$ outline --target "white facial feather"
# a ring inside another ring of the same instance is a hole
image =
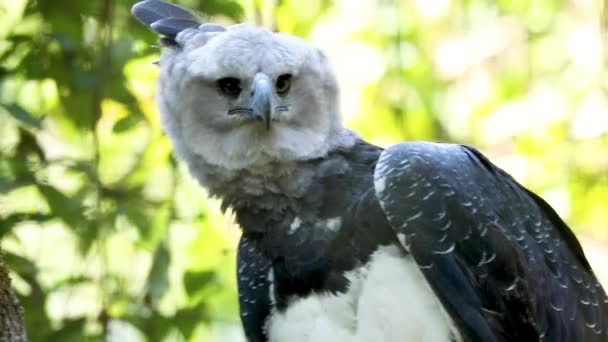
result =
[[[162,54],[158,98],[163,126],[171,139],[178,154],[190,164],[201,160],[210,165],[231,170],[254,168],[274,163],[304,160],[323,156],[331,149],[341,145],[352,145],[355,140],[355,135],[342,129],[338,103],[338,89],[335,76],[328,61],[320,51],[298,38],[246,25],[236,25],[221,33],[204,33],[194,29],[184,30],[176,38],[182,49],[168,49]],[[232,100],[219,92],[216,81],[221,78],[232,77],[241,80],[244,97],[256,73],[263,73],[275,82],[280,75],[291,74],[292,79],[290,91],[283,97],[274,92],[273,101],[278,106],[288,106],[288,111],[275,111],[269,129],[259,122],[248,120],[238,115],[228,115]]]

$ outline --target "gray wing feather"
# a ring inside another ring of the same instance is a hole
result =
[[[402,244],[411,254],[440,300],[467,340],[480,341],[537,340],[548,341],[608,341],[608,299],[592,272],[576,239],[567,226],[543,200],[529,192],[471,147],[456,145],[413,142],[399,144],[389,148],[381,155],[374,173],[376,195],[387,218]]]

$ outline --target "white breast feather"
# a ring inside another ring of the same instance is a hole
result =
[[[315,341],[342,342],[404,342],[408,341],[425,342],[448,342],[452,333],[460,340],[452,321],[444,310],[413,260],[409,256],[403,257],[396,247],[381,247],[372,256],[369,263],[365,267],[350,273],[348,277],[351,282],[349,289],[346,293],[338,295],[312,295],[291,304],[284,313],[274,312],[266,327],[270,342],[311,342]]]

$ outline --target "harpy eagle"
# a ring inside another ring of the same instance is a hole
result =
[[[132,14],[163,37],[158,99],[164,129],[174,145],[175,153],[187,164],[192,175],[227,208],[232,208],[243,233],[238,248],[238,283],[241,321],[248,341],[354,341],[363,342],[424,341],[428,342],[461,341],[608,341],[608,300],[573,233],[546,202],[525,188],[470,146],[408,141],[383,149],[366,142],[341,124],[336,77],[325,55],[299,38],[243,24],[227,27],[202,23],[190,11],[158,0],[146,0],[133,5]]]

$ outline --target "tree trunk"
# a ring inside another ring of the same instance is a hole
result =
[[[11,287],[11,282],[1,251],[0,252],[0,342],[26,342],[27,338],[23,323],[23,310]]]

